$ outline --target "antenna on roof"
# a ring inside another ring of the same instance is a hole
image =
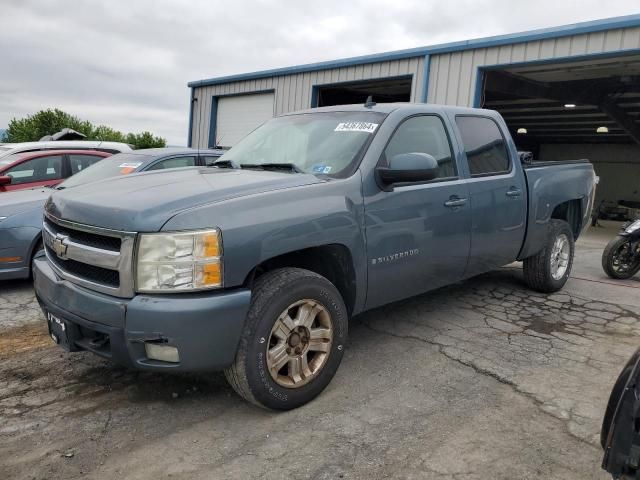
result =
[[[376,102],[374,102],[372,97],[373,96],[369,95],[366,100],[364,105],[366,109],[367,108],[371,108],[376,105]]]

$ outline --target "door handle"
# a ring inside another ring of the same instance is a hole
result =
[[[444,206],[453,208],[454,207],[458,207],[462,206],[466,204],[467,200],[466,198],[461,198],[455,196],[451,197],[450,198],[450,199],[444,203]]]
[[[514,198],[515,197],[519,197],[521,194],[522,193],[520,189],[513,187],[506,192],[506,196]]]

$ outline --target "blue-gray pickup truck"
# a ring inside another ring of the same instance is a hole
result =
[[[86,350],[133,368],[160,371],[224,371],[229,382],[242,397],[260,406],[278,410],[292,409],[311,400],[327,386],[340,364],[347,341],[348,319],[360,312],[468,278],[520,259],[524,262],[524,278],[531,288],[544,292],[558,291],[566,282],[572,266],[575,240],[589,222],[596,182],[592,165],[587,161],[522,164],[502,117],[494,111],[422,104],[371,104],[321,108],[275,117],[251,133],[219,159],[212,168],[190,168],[177,171],[144,173],[54,192],[46,203],[43,233],[46,256],[34,260],[35,288],[54,340],[69,351]]]

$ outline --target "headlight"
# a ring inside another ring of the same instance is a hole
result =
[[[4,216],[0,216],[0,221],[4,220],[9,217]]]
[[[137,292],[168,292],[201,290],[222,287],[222,244],[219,230],[209,230],[189,232],[141,234],[139,238],[137,253]]]

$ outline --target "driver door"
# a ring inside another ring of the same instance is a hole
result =
[[[467,182],[460,177],[453,148],[442,118],[436,115],[419,115],[406,118],[397,128],[386,147],[379,164],[386,165],[393,156],[404,153],[425,153],[433,156],[439,163],[438,177],[432,181],[401,184],[385,189],[381,189],[374,195],[365,199],[365,222],[368,264],[368,280],[367,309],[414,295],[461,280],[466,267],[470,249],[471,212]]]

